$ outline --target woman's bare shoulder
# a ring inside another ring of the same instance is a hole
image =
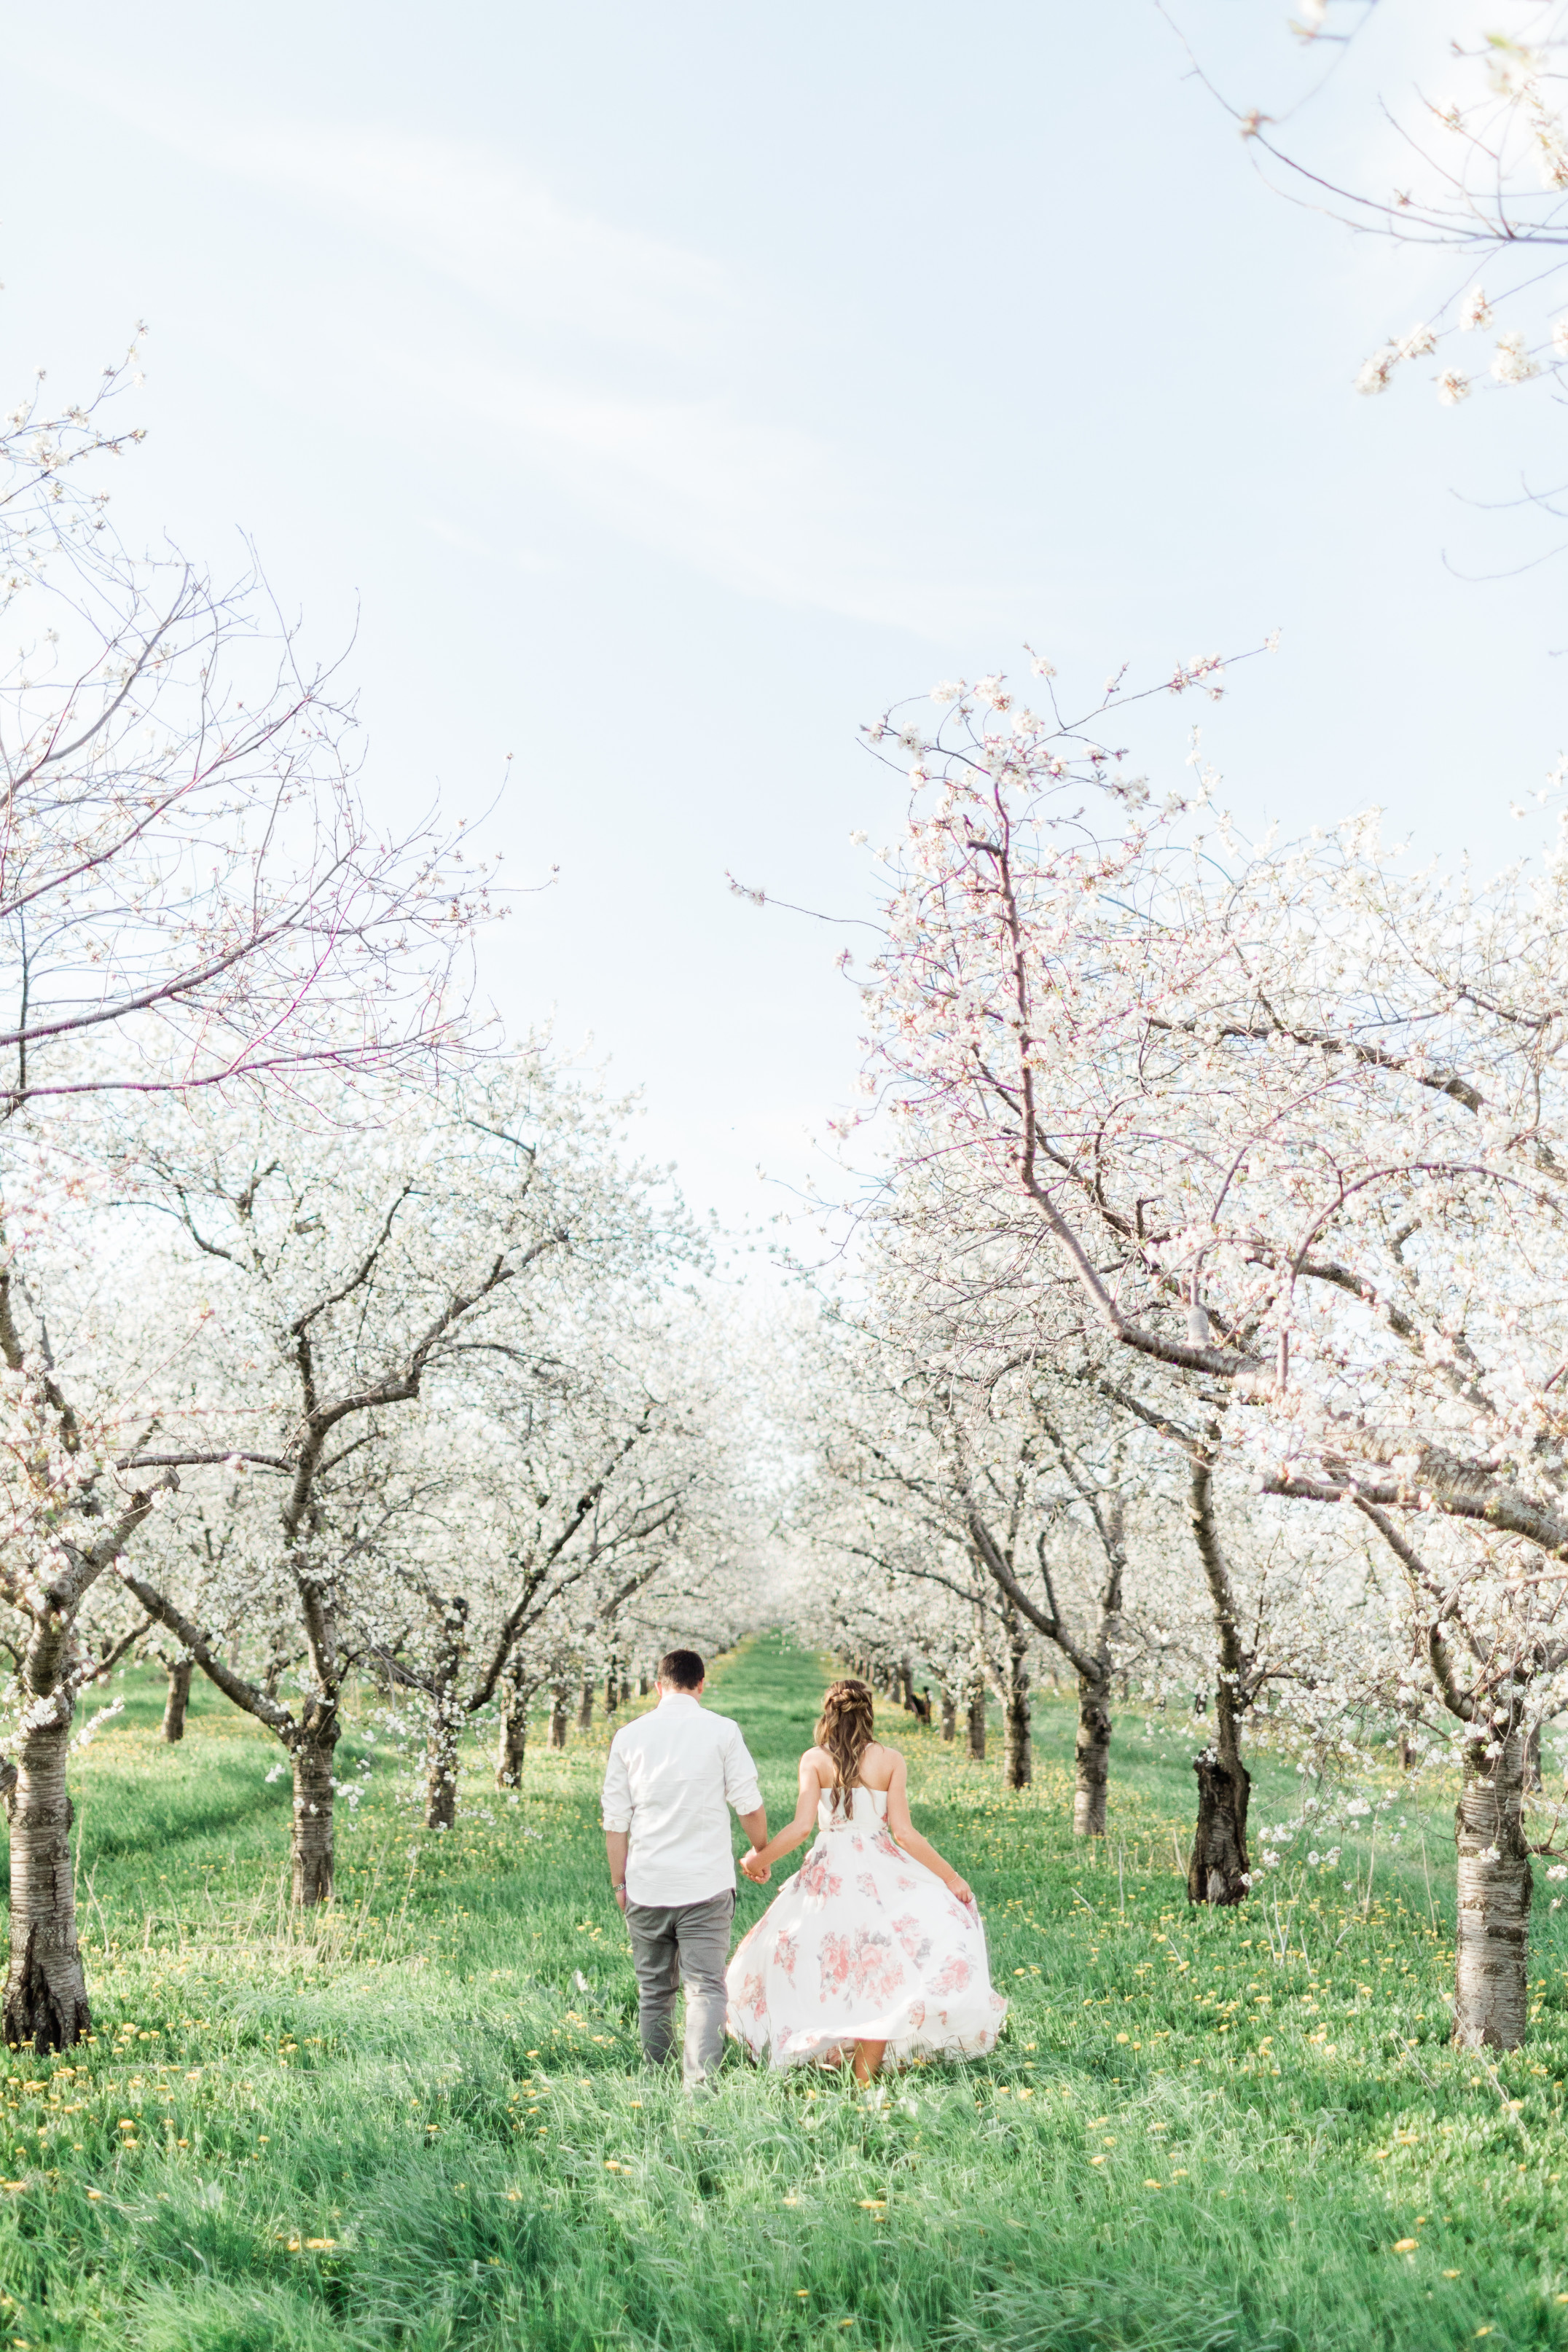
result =
[[[800,1769],[804,1774],[808,1769],[814,1771],[819,1781],[829,1785],[837,1778],[836,1769],[830,1758],[821,1747],[815,1745],[804,1752],[800,1759]]]
[[[887,1790],[898,1769],[903,1762],[901,1751],[875,1740],[866,1749],[860,1768],[860,1778],[863,1784],[874,1790]]]

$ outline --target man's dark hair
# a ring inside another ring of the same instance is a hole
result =
[[[692,1650],[678,1649],[666,1654],[659,1662],[657,1679],[666,1685],[682,1691],[694,1691],[705,1680],[705,1666],[703,1659]]]

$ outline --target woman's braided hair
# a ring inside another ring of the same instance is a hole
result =
[[[867,1750],[874,1739],[874,1699],[869,1686],[855,1679],[842,1679],[830,1686],[825,1697],[822,1713],[816,1727],[816,1743],[832,1759],[837,1778],[834,1806],[837,1809],[841,1791],[844,1810],[847,1811],[852,1790],[858,1784],[860,1767]]]

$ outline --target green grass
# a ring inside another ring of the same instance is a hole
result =
[[[638,2067],[631,1968],[605,1883],[594,1801],[606,1733],[531,1757],[521,1802],[497,1798],[475,1757],[458,1831],[436,1839],[420,1830],[408,1772],[381,1768],[341,1842],[341,1902],[331,1917],[291,1921],[282,1900],[289,1787],[264,1778],[278,1751],[213,1696],[201,1696],[182,1748],[160,1748],[152,1679],[129,1677],[126,1710],[79,1759],[83,1922],[99,2033],[67,2061],[9,2060],[0,2173],[0,2348],[145,2347],[152,2352],[406,2352],[781,2347],[1294,2348],[1568,2346],[1568,2139],[1563,2126],[1568,1951],[1542,1903],[1531,2045],[1489,2069],[1445,2047],[1449,1929],[1434,1825],[1432,1906],[1418,1858],[1352,1892],[1339,1878],[1296,1881],[1289,1960],[1270,1958],[1263,1902],[1209,1916],[1186,1908],[1171,1834],[1190,1817],[1189,1742],[1142,1740],[1135,1710],[1119,1725],[1110,1839],[1091,1854],[1067,1834],[1070,1711],[1041,1706],[1037,1785],[1021,1797],[912,1727],[906,1736],[917,1817],[978,1889],[1012,2018],[994,2060],[901,2076],[878,2113],[822,2077],[770,2078],[732,2059],[700,2104]],[[819,1663],[763,1638],[721,1664],[712,1697],[744,1723],[777,1818],[822,1685]],[[1258,1810],[1272,1818],[1300,1785],[1263,1760]],[[767,1899],[742,1885],[739,1927]]]

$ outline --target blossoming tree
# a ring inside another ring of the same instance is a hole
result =
[[[1104,739],[1109,706],[1065,716],[1047,678],[1044,713],[1019,707],[1001,678],[938,691],[947,717],[901,735],[915,797],[870,997],[872,1079],[920,1151],[971,1160],[1011,1203],[1020,1297],[1047,1262],[1075,1302],[1081,1339],[1121,1363],[1121,1400],[1156,1424],[1179,1421],[1193,1467],[1194,1527],[1205,1550],[1204,1487],[1228,1464],[1265,1496],[1354,1513],[1400,1564],[1404,1638],[1451,1714],[1463,1754],[1456,2030],[1460,2040],[1513,2042],[1522,2031],[1530,1874],[1519,1805],[1531,1720],[1557,1701],[1568,1654],[1568,1432],[1556,1394],[1568,1334],[1558,1236],[1567,1155],[1560,1022],[1568,861],[1558,847],[1484,886],[1431,869],[1407,874],[1366,818],[1294,848],[1248,848],[1210,808],[1207,778],[1157,810]],[[1238,1846],[1244,1787],[1228,1767],[1215,1801]],[[1167,682],[1177,691],[1216,683],[1218,665],[1199,665]]]
[[[0,1445],[9,1499],[0,1592],[20,1630],[22,1706],[11,1820],[11,1941],[4,2036],[44,2049],[71,2044],[89,2024],[71,1882],[64,1759],[75,1699],[94,1663],[77,1642],[82,1604],[146,1524],[173,1469],[132,1462],[145,1420],[145,1397],[121,1386],[89,1328],[59,1351],[47,1283],[68,1276],[69,1255],[45,1248],[39,1235],[73,1169],[67,1108],[99,1097],[170,1097],[328,1071],[407,1068],[462,1042],[465,1022],[458,961],[486,907],[484,874],[463,863],[460,835],[387,835],[370,821],[355,784],[352,710],[328,671],[311,667],[258,577],[223,587],[183,559],[134,557],[110,529],[99,469],[141,437],[109,422],[134,360],[89,405],[49,412],[40,391],[13,412],[0,444],[0,765],[6,810],[0,834],[0,1122],[5,1140],[0,1213]]]

